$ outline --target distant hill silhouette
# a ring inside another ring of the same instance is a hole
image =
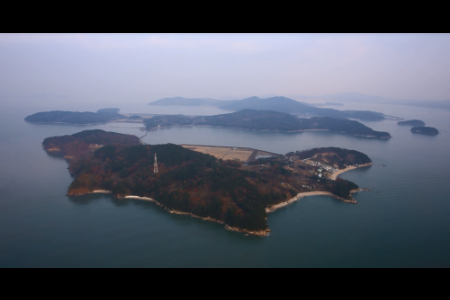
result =
[[[179,97],[162,99],[148,104],[151,105],[179,105],[190,106],[213,105],[225,110],[238,111],[245,109],[266,110],[282,112],[292,114],[339,118],[351,118],[369,121],[378,121],[384,119],[384,114],[370,111],[340,111],[335,109],[325,108],[321,108],[305,103],[288,98],[279,96],[262,99],[256,96],[237,101],[224,101],[212,99],[186,98]]]
[[[217,106],[231,103],[236,101],[226,100],[219,100],[208,98],[189,98],[177,97],[173,97],[171,98],[165,98],[152,102],[148,103],[148,105],[152,105],[167,106],[172,105],[189,106],[193,106],[212,105]]]

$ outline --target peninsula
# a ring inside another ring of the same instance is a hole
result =
[[[289,114],[280,112],[245,109],[234,113],[212,116],[191,117],[182,115],[177,115],[155,116],[152,118],[143,120],[148,131],[160,127],[183,126],[213,126],[234,128],[250,130],[271,131],[298,132],[310,130],[323,130],[344,133],[359,137],[386,139],[392,138],[388,132],[383,132],[375,131],[361,123],[360,122],[346,119],[325,117],[317,117],[301,119]]]
[[[348,203],[357,203],[352,197],[353,192],[361,191],[357,184],[338,178],[334,181],[331,176],[341,167],[357,166],[361,167],[371,165],[371,160],[365,155],[356,151],[337,148],[327,148],[313,149],[306,152],[291,152],[288,156],[265,153],[264,158],[246,157],[246,164],[239,159],[248,148],[243,149],[233,148],[236,152],[231,160],[218,158],[209,154],[202,153],[202,149],[191,150],[189,145],[184,147],[172,144],[156,145],[134,145],[139,143],[138,138],[99,130],[94,132],[86,131],[70,136],[48,138],[43,142],[45,151],[60,151],[66,154],[78,145],[82,145],[82,151],[73,151],[68,170],[75,178],[68,189],[68,196],[74,196],[102,192],[111,194],[115,197],[153,201],[170,212],[199,218],[224,224],[227,229],[265,237],[270,231],[267,224],[267,213],[293,202],[304,196],[316,195],[329,195]],[[308,159],[300,159],[312,154]]]

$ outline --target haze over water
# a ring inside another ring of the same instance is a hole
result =
[[[0,114],[0,267],[450,267],[450,204],[449,200],[450,162],[447,155],[450,148],[450,111],[388,105],[347,105],[338,109],[369,109],[408,119],[417,118],[439,129],[442,134],[434,137],[411,134],[409,127],[396,126],[396,121],[364,122],[372,129],[390,132],[393,138],[387,141],[365,139],[327,132],[284,133],[248,131],[218,128],[173,128],[149,132],[144,141],[150,144],[169,143],[185,143],[251,147],[283,154],[288,152],[316,147],[333,146],[357,150],[367,154],[375,162],[371,168],[354,170],[341,176],[373,191],[354,195],[359,205],[349,205],[327,196],[308,197],[270,214],[268,220],[272,233],[268,238],[246,237],[242,234],[224,230],[222,225],[171,214],[151,203],[118,199],[103,195],[95,195],[72,198],[65,196],[72,179],[67,170],[68,164],[63,160],[48,156],[40,145],[45,137],[77,133],[82,130],[98,128],[103,130],[140,135],[139,124],[122,124],[116,123],[94,126],[78,126],[38,125],[26,123],[22,118],[37,111],[34,107],[18,108],[12,104]],[[121,107],[123,113],[132,112],[165,113],[164,108],[143,106]],[[201,108],[198,114],[210,115],[224,112],[213,108]],[[185,108],[171,107],[172,114],[189,114]],[[99,108],[89,108],[79,110],[94,110]]]

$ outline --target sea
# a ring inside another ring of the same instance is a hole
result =
[[[292,151],[331,146],[357,150],[367,154],[373,161],[373,166],[344,173],[341,177],[373,190],[356,194],[357,205],[347,204],[327,196],[307,197],[267,215],[271,233],[265,239],[225,230],[223,225],[183,216],[173,215],[150,202],[135,200],[116,199],[108,195],[66,196],[67,189],[72,181],[66,160],[49,156],[42,148],[42,141],[47,137],[73,134],[90,128],[142,136],[141,124],[116,123],[88,126],[30,124],[23,120],[27,115],[47,109],[37,103],[25,106],[2,100],[0,111],[0,268],[61,267],[193,267],[197,268],[232,267],[254,268],[343,267],[349,268],[450,267],[450,111],[434,109],[384,104],[347,103],[337,109],[358,109],[371,110],[406,119],[420,119],[441,131],[439,136],[416,135],[410,132],[410,128],[398,126],[395,120],[362,123],[376,130],[391,132],[392,140],[379,140],[353,137],[348,135],[328,132],[285,133],[248,131],[235,129],[197,127],[161,129],[149,132],[143,142],[150,144],[171,143],[250,147],[281,154]],[[126,103],[120,106],[123,113],[214,115],[228,112],[212,107],[160,107]],[[60,107],[65,110],[95,110],[103,107],[74,107]]]

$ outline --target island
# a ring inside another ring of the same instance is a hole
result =
[[[432,135],[438,135],[439,133],[439,132],[436,128],[430,127],[413,127],[411,130],[411,132],[419,134]]]
[[[287,156],[268,152],[258,157],[242,154],[252,149],[233,147],[228,151],[236,151],[229,159],[225,159],[229,153],[220,154],[224,159],[217,159],[218,151],[211,150],[208,155],[202,147],[182,146],[173,144],[155,145],[137,145],[139,139],[124,135],[101,131],[84,131],[71,136],[47,138],[43,144],[46,151],[58,151],[73,155],[69,161],[69,172],[75,178],[68,188],[67,196],[79,196],[91,193],[108,193],[118,198],[142,200],[154,202],[171,213],[189,216],[223,224],[226,229],[258,236],[267,236],[270,231],[267,222],[267,214],[298,200],[303,197],[315,195],[328,195],[347,203],[357,204],[351,194],[367,189],[359,189],[357,184],[337,177],[337,172],[372,165],[371,160],[364,154],[356,151],[337,148],[321,148],[304,151],[290,152]]]
[[[226,100],[205,99],[176,97],[174,98],[164,98],[148,104],[149,105],[173,105],[196,106],[202,106],[206,105],[215,106],[224,110],[237,111],[246,109],[261,110],[267,110],[281,112],[299,116],[310,116],[325,117],[358,119],[366,121],[379,121],[385,119],[385,115],[381,113],[370,111],[361,111],[349,110],[343,111],[327,108],[320,108],[316,105],[297,101],[286,97],[272,97],[262,99],[258,97],[252,97],[241,100],[225,101]]]
[[[424,127],[426,125],[425,122],[424,122],[420,120],[407,120],[405,121],[401,121],[397,123],[398,125],[403,126],[421,127]]]
[[[25,120],[30,123],[57,124],[84,125],[90,125],[101,124],[116,120],[122,119],[126,119],[126,117],[118,113],[120,110],[116,108],[107,108],[105,109],[101,109],[96,112],[82,112],[60,111],[39,112],[32,115],[26,117]]]
[[[156,116],[144,120],[147,130],[163,127],[178,126],[212,126],[264,131],[280,131],[289,132],[318,131],[318,130],[344,133],[359,137],[386,139],[392,138],[388,132],[383,132],[375,131],[361,123],[357,121],[345,119],[327,117],[299,118],[286,113],[271,111],[245,109],[241,111],[233,113],[213,116],[207,116],[193,117],[181,115],[176,115]]]

